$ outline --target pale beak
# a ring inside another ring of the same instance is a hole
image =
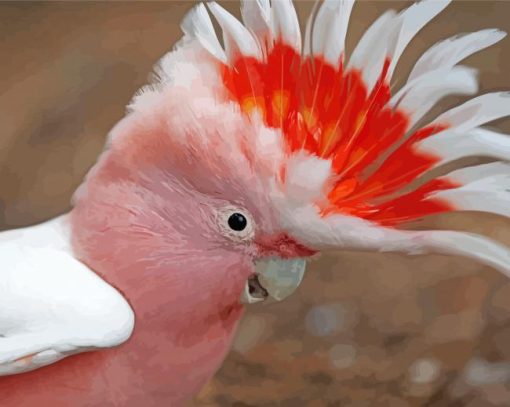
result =
[[[247,281],[241,297],[241,303],[253,303],[263,301],[269,296],[278,301],[281,301],[293,293],[301,283],[306,267],[306,260],[299,258],[290,259],[272,258],[256,260],[255,267],[256,274]]]

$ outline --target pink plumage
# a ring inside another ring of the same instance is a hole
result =
[[[343,48],[353,2],[326,0],[308,22],[303,45],[297,17],[291,1],[242,1],[243,24],[213,2],[209,8],[224,32],[221,47],[204,4],[196,5],[183,21],[184,39],[157,65],[157,82],[141,90],[130,103],[128,115],[111,131],[107,148],[74,197],[74,208],[62,221],[69,230],[67,253],[98,275],[118,296],[97,290],[97,302],[107,298],[119,308],[110,341],[69,330],[63,338],[54,335],[43,348],[34,340],[34,351],[20,353],[13,340],[4,350],[0,336],[0,374],[12,375],[0,379],[2,406],[92,406],[180,406],[200,389],[221,365],[243,311],[240,296],[256,302],[269,294],[281,300],[297,287],[304,271],[304,259],[321,250],[343,248],[421,253],[428,251],[467,255],[509,273],[510,267],[509,249],[480,236],[448,231],[402,231],[396,227],[402,222],[436,212],[476,209],[508,215],[508,164],[500,163],[458,171],[432,181],[412,191],[400,191],[432,168],[464,156],[483,155],[504,161],[510,157],[509,140],[478,126],[510,113],[509,94],[495,93],[476,98],[426,124],[419,120],[443,96],[450,93],[470,94],[477,92],[473,72],[456,64],[466,57],[502,39],[500,31],[487,30],[439,43],[419,60],[406,85],[396,95],[390,91],[391,76],[401,53],[416,33],[446,6],[448,1],[423,1],[398,14],[390,11],[372,25],[348,59]],[[30,332],[29,322],[19,333],[0,315],[0,334],[7,339]],[[454,153],[443,140],[457,140],[462,132],[465,136]],[[87,319],[89,310],[83,304],[72,316]],[[482,194],[492,194],[494,201],[485,205]],[[41,243],[30,241],[30,247],[39,250]],[[419,98],[424,91],[429,92],[426,101]],[[378,169],[368,168],[380,160]]]

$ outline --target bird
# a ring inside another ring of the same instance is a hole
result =
[[[289,297],[303,280],[307,261],[323,251],[342,249],[416,254],[435,253],[468,257],[510,275],[510,250],[500,243],[478,234],[449,230],[410,230],[402,225],[430,215],[460,211],[478,211],[510,216],[510,137],[485,126],[494,120],[510,115],[510,93],[495,91],[478,95],[477,70],[459,64],[469,56],[501,41],[506,34],[498,29],[486,29],[441,40],[420,56],[400,89],[391,81],[400,57],[417,33],[448,6],[449,0],[422,0],[400,11],[388,10],[371,24],[349,55],[345,43],[354,0],[327,0],[317,2],[302,31],[292,0],[243,0],[240,21],[216,2],[196,3],[181,21],[183,36],[156,65],[150,83],[135,93],[124,116],[109,133],[105,149],[74,195],[70,212],[36,225],[0,233],[0,391],[3,407],[54,406],[181,406],[188,402],[220,368],[247,304]],[[468,100],[431,118],[430,110],[447,95],[468,96]],[[472,156],[485,156],[491,162],[452,169],[447,164]]]

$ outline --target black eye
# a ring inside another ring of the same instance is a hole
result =
[[[228,224],[231,229],[235,231],[242,231],[246,228],[247,224],[247,220],[245,216],[240,213],[233,213],[228,219]]]

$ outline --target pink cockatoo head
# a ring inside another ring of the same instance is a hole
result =
[[[210,86],[215,81],[214,70],[205,75],[206,65],[198,68],[171,61],[187,83],[176,82],[157,93],[143,94],[134,101],[129,114],[111,133],[109,146],[76,195],[74,211],[76,246],[84,258],[98,270],[111,269],[117,274],[126,273],[125,269],[137,269],[133,273],[138,278],[156,268],[165,268],[181,286],[174,285],[175,294],[191,299],[215,299],[230,303],[238,300],[246,280],[255,274],[255,261],[269,256],[289,259],[310,256],[316,252],[293,237],[284,226],[275,199],[275,194],[281,187],[280,179],[286,158],[280,130],[265,127],[261,119],[244,115],[237,103],[226,100],[225,92]],[[202,50],[184,49],[207,64],[209,58]],[[180,55],[170,55],[178,61],[187,61]]]

